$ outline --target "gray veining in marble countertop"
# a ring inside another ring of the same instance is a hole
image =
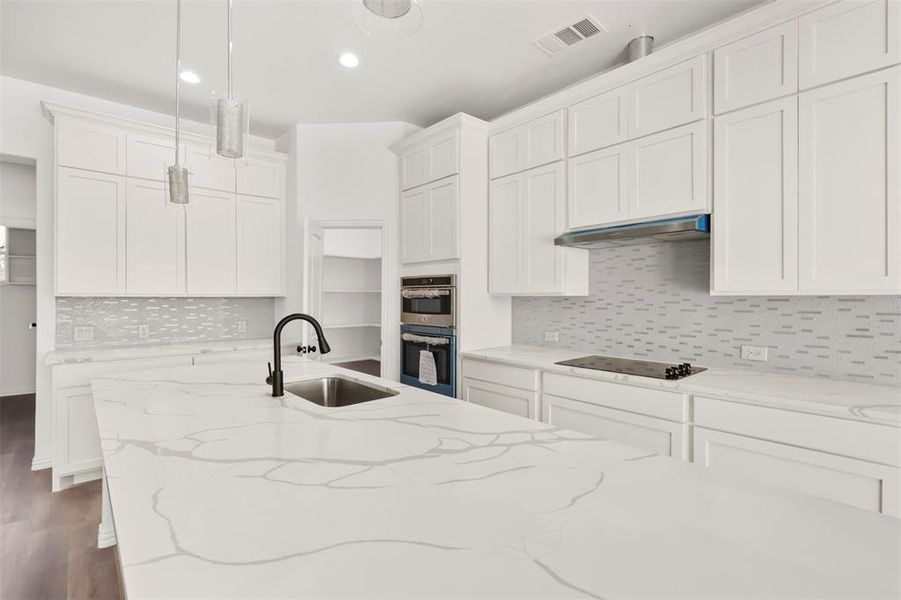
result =
[[[901,592],[901,520],[790,492],[724,482],[699,467],[610,442],[327,365],[287,358],[286,381],[339,373],[400,389],[398,396],[346,408],[326,409],[290,395],[272,399],[257,364],[230,363],[134,372],[96,379],[92,383],[126,592],[129,598],[217,597],[496,598],[630,598],[897,597]]]
[[[552,349],[538,346],[514,344],[510,346],[474,350],[462,352],[461,356],[558,373],[631,384],[697,395],[709,395],[717,398],[867,422],[901,427],[901,388],[897,387],[778,374],[741,369],[710,367],[705,371],[677,381],[671,381],[558,365],[557,362],[585,356],[585,352]]]
[[[45,364],[49,365],[70,364],[151,358],[249,351],[272,351],[272,337],[254,339],[214,341],[136,346],[99,347],[80,349],[69,349],[50,352],[45,356]],[[283,342],[283,352],[293,353],[297,342]]]

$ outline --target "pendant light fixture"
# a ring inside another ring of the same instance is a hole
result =
[[[175,165],[167,167],[167,178],[169,190],[169,201],[176,204],[187,204],[189,200],[189,178],[187,168],[180,164],[180,92],[181,80],[180,76],[181,16],[181,0],[176,0],[177,7],[176,22],[176,61],[175,78],[176,82],[175,99]]]
[[[417,0],[354,0],[353,9],[353,17],[358,26],[366,33],[375,37],[385,39],[401,39],[411,36],[420,29],[423,21],[422,11]]]
[[[249,120],[249,114],[246,103],[235,95],[233,85],[232,51],[233,47],[232,38],[232,0],[227,0],[227,89],[225,95],[217,98],[214,92],[211,104],[211,125],[215,133],[214,145],[216,154],[223,157],[233,159],[240,159],[244,157],[246,140],[248,136]]]

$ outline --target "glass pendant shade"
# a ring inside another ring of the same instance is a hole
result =
[[[183,166],[176,165],[174,166],[169,166],[167,170],[167,176],[169,196],[170,202],[176,204],[189,204],[189,174],[187,168]]]
[[[217,156],[235,160],[236,166],[243,166],[249,135],[249,108],[247,103],[242,97],[233,95],[219,95],[214,92],[211,96],[210,105],[210,157]]]

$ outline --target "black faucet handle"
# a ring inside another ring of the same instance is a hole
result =
[[[271,362],[267,362],[267,365],[269,374],[265,381],[267,385],[271,385],[272,383],[272,369]]]

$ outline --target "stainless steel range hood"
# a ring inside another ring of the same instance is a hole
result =
[[[555,245],[584,248],[603,248],[661,241],[682,241],[708,238],[710,233],[710,215],[699,215],[610,227],[589,229],[565,233],[555,239]]]

